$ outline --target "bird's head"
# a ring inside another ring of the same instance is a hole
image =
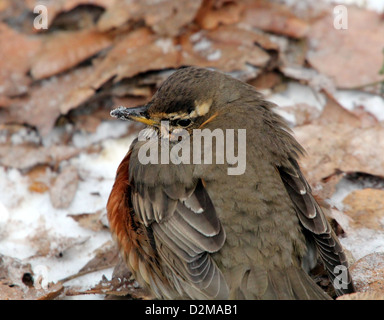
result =
[[[240,98],[239,90],[232,90],[240,84],[245,85],[239,81],[222,73],[195,67],[182,68],[173,73],[162,85],[155,94],[150,102],[143,106],[135,108],[128,108],[120,107],[112,111],[111,115],[123,120],[131,120],[143,123],[158,130],[163,122],[168,122],[170,132],[176,129],[185,129],[191,134],[194,129],[202,128],[208,123],[214,120],[220,113],[220,106]]]

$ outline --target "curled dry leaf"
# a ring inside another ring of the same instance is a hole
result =
[[[91,57],[112,44],[111,38],[107,34],[94,30],[81,30],[79,31],[56,32],[45,37],[42,43],[42,47],[32,64],[31,73],[34,79],[43,79],[67,70],[77,65],[81,62]]]
[[[251,26],[265,31],[296,38],[303,38],[309,33],[309,26],[307,22],[294,15],[288,7],[275,3],[263,1],[252,2],[245,8],[243,17],[241,20],[242,23],[247,24]]]
[[[194,19],[203,0],[164,0],[160,1],[146,0],[123,0],[121,1],[116,1],[103,15],[98,22],[98,28],[102,31],[120,27],[129,22],[133,22],[144,21],[146,25],[150,27],[156,33],[162,36],[175,36],[179,34],[181,28],[185,26]]]
[[[330,123],[332,124],[318,125],[312,124],[294,128],[295,136],[307,151],[307,156],[303,157],[300,162],[303,170],[311,185],[316,186],[322,185],[321,195],[325,198],[329,196],[326,183],[322,184],[322,179],[333,175],[336,169],[346,172],[349,171],[355,171],[366,172],[375,175],[384,176],[384,128],[378,126],[367,128],[357,128],[349,125],[338,123]]]
[[[60,110],[66,98],[77,88],[79,88],[84,81],[93,71],[93,67],[85,67],[81,68],[77,68],[65,74],[45,80],[39,84],[30,88],[30,95],[28,96],[12,99],[10,104],[7,109],[0,110],[0,123],[26,123],[37,128],[42,136],[46,136],[51,130],[60,114]]]
[[[77,168],[73,166],[68,166],[64,168],[56,178],[53,184],[50,189],[50,199],[52,204],[54,208],[67,208],[71,203],[77,191],[78,183],[79,178]]]
[[[90,272],[99,270],[115,266],[117,264],[119,255],[119,251],[117,247],[116,243],[112,242],[113,241],[108,241],[95,251],[95,256],[84,266],[80,269],[79,273],[86,272]]]
[[[73,90],[61,106],[61,112],[65,113],[74,108],[92,96],[97,89],[101,87],[104,83],[113,78],[116,83],[124,78],[129,78],[146,71],[179,67],[179,52],[172,39],[167,38],[163,39],[156,39],[152,33],[146,28],[141,28],[130,33],[119,41],[114,48],[110,50],[104,59],[95,63],[93,71],[80,88]]]
[[[41,40],[37,38],[24,35],[19,33],[12,29],[6,24],[0,22],[0,96],[13,96],[27,93],[31,80],[27,73],[30,68],[32,60],[39,51],[41,44]],[[3,103],[0,100],[0,106],[7,103],[6,97],[2,97]]]
[[[321,73],[333,78],[335,85],[339,88],[351,88],[366,85],[375,82],[384,80],[384,75],[380,75],[379,71],[383,63],[384,58],[383,53],[384,25],[378,13],[353,7],[347,7],[349,24],[347,29],[336,29],[334,26],[334,18],[331,8],[326,16],[316,22],[312,25],[311,30],[308,34],[310,49],[307,55],[307,59],[312,66]]]
[[[90,289],[85,291],[68,290],[66,294],[70,296],[89,294],[102,294],[107,295],[107,299],[113,299],[114,296],[118,297],[122,297],[127,296],[127,299],[142,300],[148,300],[154,298],[147,291],[139,287],[137,282],[134,280],[123,279],[123,280],[115,278],[109,280],[104,277],[97,285]]]
[[[32,291],[29,291],[28,294],[25,298],[27,300],[52,300],[56,298],[63,292],[64,292],[64,286],[60,283],[49,283],[46,288],[37,289]]]
[[[106,228],[105,227],[101,220],[101,217],[104,212],[100,210],[95,213],[72,214],[67,215],[75,220],[82,227],[96,232]]]

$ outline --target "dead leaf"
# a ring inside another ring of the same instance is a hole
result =
[[[0,300],[16,300],[23,299],[27,290],[28,290],[28,286],[23,282],[26,274],[31,275],[33,274],[30,263],[24,263],[17,259],[11,257],[5,256],[0,254]]]
[[[50,189],[50,199],[52,204],[54,208],[67,208],[71,203],[75,195],[77,190],[79,177],[78,172],[76,167],[70,165],[63,168],[59,174],[56,178],[53,184]]]
[[[274,72],[263,72],[256,78],[248,82],[251,85],[255,87],[258,91],[262,90],[271,89],[276,86],[282,82],[282,78],[278,73]]]
[[[219,7],[215,6],[215,0],[207,0],[209,1],[204,1],[196,17],[196,21],[202,29],[212,30],[216,28],[220,25],[234,24],[239,21],[244,8],[244,4],[240,2],[232,1],[234,2],[227,2],[223,4]]]
[[[259,1],[251,4],[245,8],[243,17],[240,22],[265,31],[296,38],[302,38],[308,34],[309,30],[309,26],[307,22],[294,15],[288,7],[276,3],[272,3],[265,1]]]
[[[152,300],[153,296],[149,294],[146,290],[140,288],[135,280],[126,280],[128,279],[121,280],[116,278],[109,280],[104,277],[97,285],[90,289],[85,291],[67,290],[67,296],[72,296],[88,294],[102,294],[106,295],[110,297],[116,296],[117,297],[122,297],[127,296],[128,299],[139,300]]]
[[[68,216],[75,220],[82,227],[96,232],[106,228],[105,227],[104,225],[101,221],[101,216],[105,213],[101,210],[94,213],[73,214],[69,214]]]
[[[181,65],[196,65],[204,67],[213,67],[228,72],[236,70],[244,70],[250,65],[258,67],[263,67],[268,63],[270,58],[269,54],[259,47],[254,44],[255,40],[258,36],[254,33],[250,31],[233,28],[222,27],[217,30],[211,31],[207,31],[203,30],[195,33],[184,33],[180,40],[182,48]]]
[[[47,287],[48,288],[36,290],[29,292],[25,298],[27,300],[52,300],[56,298],[62,293],[64,292],[64,286],[60,283],[49,283]]]
[[[66,113],[91,97],[97,89],[110,79],[114,78],[114,82],[118,82],[124,78],[130,78],[140,73],[152,70],[174,68],[179,66],[179,53],[172,39],[156,39],[147,28],[142,28],[130,33],[129,35],[119,41],[119,42],[106,56],[103,60],[96,62],[92,74],[86,79],[81,87],[76,90],[73,90],[61,106],[61,112]]]
[[[194,19],[203,0],[188,1],[190,0],[164,0],[160,1],[142,0],[136,0],[130,1],[124,0],[122,1],[117,1],[103,14],[98,23],[98,29],[104,31],[120,27],[129,22],[137,22],[141,20],[156,33],[162,36],[175,36],[179,34],[180,30]]]
[[[39,51],[41,44],[41,40],[35,37],[26,36],[15,31],[6,24],[0,22],[0,96],[14,96],[24,94],[28,92],[28,87],[31,83],[31,79],[27,74],[31,66],[31,61]]]
[[[100,270],[100,268],[106,268],[114,266],[118,261],[119,251],[115,242],[108,241],[95,251],[95,256],[84,266],[78,272],[90,272]]]
[[[364,257],[358,260],[356,263],[351,266],[350,271],[357,291],[362,292],[368,292],[383,295],[384,293],[384,253],[375,252]]]
[[[360,119],[354,114],[344,108],[339,104],[334,96],[330,94],[325,91],[327,93],[328,99],[323,111],[322,115],[313,123],[315,124],[326,125],[330,123],[335,123],[346,124],[352,127],[361,127],[362,123]]]
[[[136,280],[132,279],[132,274],[129,270],[127,266],[125,261],[119,256],[117,251],[112,251],[117,254],[113,256],[113,262],[115,266],[111,280],[108,280],[105,276],[96,286],[89,290],[79,292],[74,290],[70,290],[67,294],[69,295],[88,294],[103,294],[107,295],[107,299],[114,299],[125,296],[129,299],[153,299],[153,296],[145,289],[140,287],[140,286]],[[82,268],[83,272],[87,272],[88,269]],[[93,268],[97,268],[97,266],[92,266],[91,271]],[[91,266],[95,263],[91,262]]]
[[[74,147],[64,145],[47,147],[37,147],[29,145],[18,145],[14,146],[2,145],[0,143],[0,165],[7,167],[22,169],[29,169],[41,164],[58,165],[62,160],[67,160],[76,155],[79,154],[80,150]]]
[[[384,26],[378,13],[351,6],[347,7],[348,13],[348,29],[335,29],[333,22],[334,17],[332,11],[333,7],[329,8],[328,14],[314,23],[308,35],[308,39],[310,44],[310,49],[307,56],[308,61],[315,69],[333,79],[337,88],[351,88],[366,85],[375,82],[384,80],[384,75],[380,75],[379,71],[383,62],[383,52]]]
[[[57,77],[52,77],[31,88],[28,96],[13,99],[7,109],[0,109],[0,123],[25,123],[37,127],[41,135],[46,136],[52,129],[61,112],[60,111],[66,98],[77,88],[79,88],[84,81],[93,71],[93,67],[82,67],[73,70],[66,74],[61,75]]]
[[[48,191],[51,183],[51,181],[53,174],[49,166],[45,165],[40,165],[33,167],[27,174],[30,182],[29,183],[28,190],[32,192],[39,193],[44,193]]]
[[[295,136],[307,151],[307,156],[300,160],[301,166],[307,178],[312,186],[321,186],[319,193],[323,198],[328,198],[331,194],[327,188],[327,183],[321,179],[331,176],[337,169],[346,172],[366,172],[375,175],[384,176],[384,128],[378,126],[367,128],[358,128],[340,123],[331,123],[324,125],[316,125],[312,124],[294,128]]]
[[[42,47],[38,54],[35,57],[32,64],[31,73],[34,79],[41,79],[49,77],[67,70],[77,65],[81,62],[93,56],[102,50],[112,45],[111,39],[107,34],[94,30],[81,30],[79,31],[56,32],[46,36],[42,43]]]
[[[25,0],[26,4],[32,12],[36,5],[42,4],[47,7],[48,19],[48,26],[50,26],[58,14],[62,12],[66,12],[71,10],[80,5],[93,5],[102,7],[107,8],[111,6],[116,0],[62,0],[48,1],[50,2],[39,0]]]
[[[369,189],[358,190],[352,191],[343,201],[345,208],[344,213],[352,219],[354,227],[366,228],[378,230],[382,230],[384,225],[384,190],[378,190],[367,188]]]

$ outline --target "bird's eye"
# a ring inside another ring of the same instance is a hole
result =
[[[178,126],[185,127],[189,126],[191,124],[191,120],[189,119],[181,119],[176,122],[176,123]]]

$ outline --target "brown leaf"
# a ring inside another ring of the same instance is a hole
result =
[[[110,241],[103,244],[100,248],[95,251],[95,256],[84,266],[79,270],[79,273],[84,272],[90,272],[99,270],[102,268],[106,268],[114,266],[118,262],[119,252],[115,242]]]
[[[0,300],[47,300],[56,298],[64,289],[61,283],[56,283],[58,284],[49,283],[46,288],[41,288],[38,277],[35,277],[30,264],[23,263],[17,259],[1,255],[0,256]]]
[[[23,263],[17,259],[0,255],[0,300],[48,300],[56,298],[64,289],[61,283],[53,284],[55,283],[48,283],[46,288],[42,288],[40,281],[43,279],[36,277],[31,268],[30,264]]]
[[[37,147],[29,145],[18,145],[14,146],[4,145],[0,145],[0,163],[2,166],[20,169],[29,169],[41,164],[58,165],[63,160],[67,160],[76,155],[81,151],[74,147],[62,145],[60,146],[52,146],[48,148],[44,147]]]
[[[350,269],[353,280],[357,291],[375,293],[383,295],[384,293],[384,253],[377,252],[368,255],[358,260]]]
[[[348,11],[348,29],[335,29],[333,23],[332,7],[326,16],[314,23],[308,35],[310,45],[310,49],[307,56],[308,61],[315,69],[333,79],[337,87],[342,88],[351,88],[366,85],[370,83],[384,80],[384,75],[380,75],[379,71],[383,63],[383,52],[384,26],[379,14],[374,12],[354,7],[347,7]]]
[[[13,283],[6,279],[0,279],[0,300],[22,300],[24,297],[24,291],[19,287],[14,285]]]
[[[39,50],[41,45],[41,40],[37,38],[26,36],[15,31],[5,24],[0,22],[0,96],[12,96],[24,94],[28,91],[28,87],[31,83],[31,79],[27,74],[30,68],[32,60]]]
[[[129,1],[125,0],[123,1],[116,1],[113,6],[108,9],[100,19],[98,23],[99,30],[108,30],[119,27],[128,22],[136,22],[142,20],[156,33],[162,36],[175,36],[179,34],[181,28],[185,26],[194,19],[203,0],[188,1],[190,0],[165,0],[161,1],[141,0],[137,0]]]
[[[103,278],[97,285],[92,288],[88,290],[82,291],[68,290],[66,294],[69,296],[72,296],[88,294],[103,294],[109,296],[114,296],[118,297],[129,296],[126,298],[137,300],[148,300],[154,298],[147,291],[139,287],[138,286],[136,280],[129,280],[125,279],[121,280],[116,278],[110,280]]]
[[[352,218],[354,227],[363,227],[371,229],[379,230],[383,230],[384,212],[384,190],[379,190],[373,189],[367,188],[369,189],[358,190],[352,191],[343,201],[345,208],[344,212],[351,218]]]
[[[64,290],[64,286],[60,283],[49,283],[47,287],[48,288],[44,288],[37,290],[36,290],[29,292],[25,299],[30,300],[52,300],[59,296]]]
[[[51,230],[46,228],[46,224],[44,218],[40,217],[38,221],[39,225],[34,231],[34,233],[26,237],[26,241],[28,241],[30,245],[36,252],[28,258],[33,259],[38,257],[55,258],[60,258],[67,253],[66,251],[74,247],[83,245],[90,238],[86,237],[69,237],[61,235],[52,234]]]
[[[54,208],[67,208],[71,203],[77,191],[78,183],[79,178],[77,168],[73,166],[68,166],[62,169],[60,173],[56,178],[55,182],[53,184],[50,189],[50,199],[52,204]]]
[[[93,231],[99,231],[105,228],[105,227],[101,220],[101,216],[103,213],[103,211],[97,211],[96,213],[92,213],[74,214],[69,214],[68,216],[75,220],[81,227],[92,230]]]
[[[214,5],[214,1],[210,0],[204,2],[199,11],[196,17],[196,20],[200,27],[203,29],[211,30],[216,28],[223,23],[224,25],[237,23],[239,21],[244,8],[243,3],[237,2],[230,2],[218,7]]]
[[[250,84],[256,88],[256,90],[262,90],[271,89],[276,86],[282,82],[282,76],[275,72],[265,72],[261,74],[256,78],[250,81],[249,84]]]
[[[0,279],[7,279],[7,282],[25,289],[26,287],[23,281],[23,276],[27,273],[32,274],[31,264],[27,263],[24,263],[18,259],[7,256],[0,254]]]
[[[315,122],[315,124],[319,124],[326,125],[330,123],[337,123],[350,125],[352,127],[361,127],[361,122],[356,115],[343,108],[332,95],[328,94],[328,99],[327,103],[324,108],[322,115]]]
[[[320,193],[323,198],[329,197],[333,191],[330,193],[326,182],[322,183],[322,179],[333,175],[336,170],[340,170],[344,172],[364,172],[380,176],[384,176],[384,128],[377,126],[369,128],[358,128],[340,123],[333,123],[325,125],[308,125],[294,128],[295,136],[307,151],[307,156],[302,158],[300,162],[304,172],[311,185],[316,186],[323,186]]]
[[[115,246],[113,251],[115,255],[108,257],[113,257],[113,263],[115,266],[111,280],[109,280],[104,277],[96,286],[89,290],[81,292],[77,292],[73,290],[67,292],[68,295],[89,294],[103,294],[107,295],[107,299],[115,299],[119,297],[127,296],[128,299],[153,299],[153,296],[145,289],[140,287],[140,286],[136,280],[132,279],[132,274],[128,268],[125,261],[118,254]],[[96,261],[91,261],[90,264],[91,270],[98,267],[93,263]],[[82,272],[86,272],[89,268],[85,266]],[[102,252],[105,250],[103,248]],[[103,264],[105,262],[100,262]]]
[[[28,188],[29,191],[39,193],[44,193],[48,191],[52,177],[52,172],[49,166],[45,165],[42,165],[32,168],[27,174],[30,182]]]
[[[48,17],[48,25],[50,26],[57,15],[62,12],[66,12],[71,10],[80,5],[93,5],[102,7],[107,8],[113,4],[115,0],[58,0],[46,2],[45,0],[42,4],[42,0],[26,0],[26,3],[32,12],[36,5],[41,4],[45,5],[47,9]]]
[[[7,109],[0,110],[0,123],[25,123],[38,128],[40,134],[44,136],[50,132],[60,114],[60,111],[66,98],[77,88],[79,88],[84,81],[93,71],[93,67],[85,67],[75,69],[69,73],[61,75],[57,77],[52,77],[31,88],[30,95],[25,97],[12,99],[11,103]]]
[[[103,60],[96,62],[92,73],[86,80],[80,88],[73,90],[61,106],[61,112],[65,113],[74,108],[91,97],[97,89],[101,87],[104,83],[113,78],[116,83],[124,78],[130,78],[137,74],[151,70],[174,68],[179,66],[179,52],[171,39],[156,39],[147,28],[142,28],[128,34],[126,37],[122,38],[119,42],[106,56]]]
[[[35,58],[32,64],[31,73],[34,79],[43,79],[67,70],[77,65],[81,62],[89,58],[112,44],[111,38],[107,34],[99,32],[95,30],[82,30],[78,31],[57,32],[49,35],[43,40],[42,47],[39,53]]]
[[[261,48],[254,44],[256,36],[253,32],[230,27],[223,27],[212,31],[201,31],[194,33],[187,33],[182,36],[180,40],[182,48],[182,65],[196,65],[204,67],[213,67],[227,72],[246,69],[248,64],[259,67],[265,66],[268,62],[270,58],[268,54]]]
[[[295,38],[303,38],[309,31],[309,26],[307,22],[294,15],[289,8],[283,5],[262,1],[257,1],[259,2],[253,3],[245,8],[243,17],[240,22],[262,30],[279,34]]]

